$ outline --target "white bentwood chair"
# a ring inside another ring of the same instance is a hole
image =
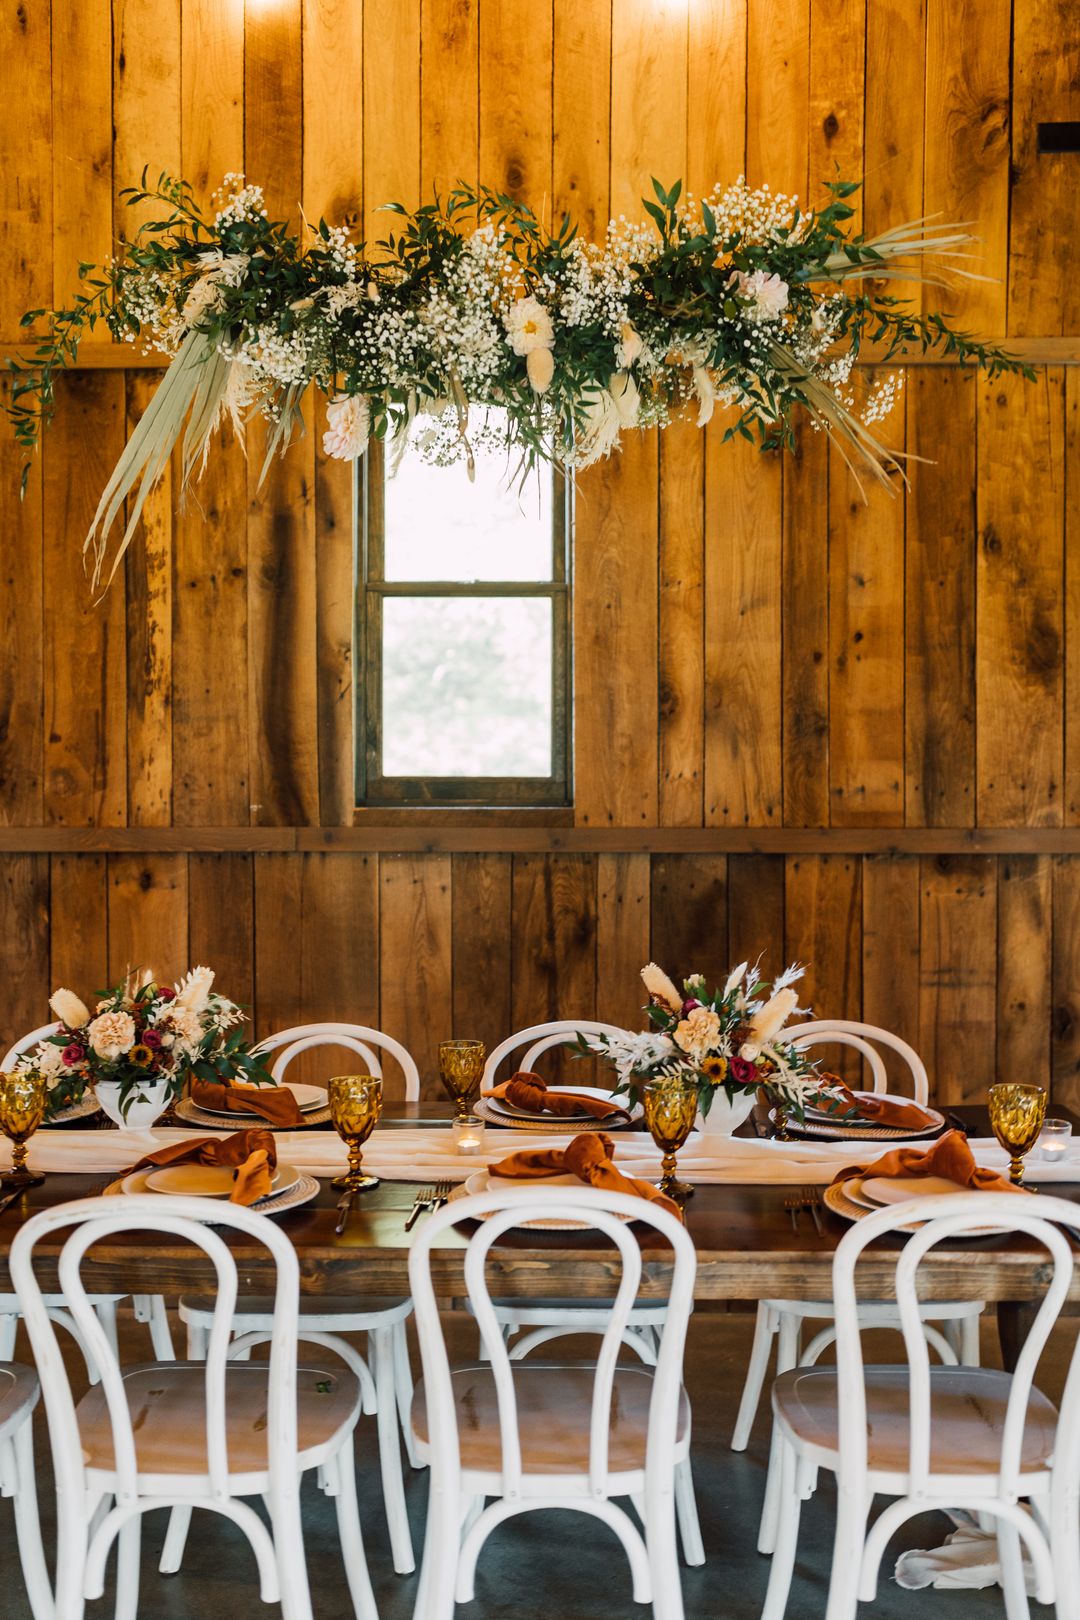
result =
[[[116,1620],[135,1620],[137,1612],[141,1515],[174,1504],[205,1508],[228,1517],[244,1532],[255,1554],[262,1600],[281,1603],[284,1620],[312,1620],[299,1502],[301,1476],[318,1468],[335,1498],[344,1566],[355,1613],[363,1620],[378,1620],[363,1550],[356,1499],[353,1435],[364,1397],[373,1395],[365,1363],[347,1344],[305,1331],[304,1337],[330,1353],[298,1367],[299,1262],[292,1242],[271,1220],[249,1209],[191,1198],[164,1199],[150,1195],[117,1200],[83,1199],[41,1212],[22,1225],[12,1244],[10,1266],[33,1346],[48,1419],[57,1491],[57,1620],[81,1620],[85,1600],[101,1597],[111,1544],[118,1542]],[[203,1252],[215,1269],[217,1303],[205,1361],[121,1365],[84,1290],[80,1268],[88,1248],[121,1232],[159,1233],[184,1240]],[[57,1262],[63,1291],[100,1371],[101,1381],[76,1403],[52,1321],[35,1275],[35,1245],[70,1228]],[[232,1230],[268,1249],[276,1269],[272,1328],[230,1342],[238,1282],[236,1262],[217,1227]],[[270,1341],[269,1362],[237,1359],[255,1344]],[[269,1511],[270,1529],[243,1498],[261,1496]]]
[[[39,1524],[32,1436],[32,1416],[40,1394],[39,1378],[31,1369],[11,1363],[0,1363],[0,1494],[13,1500],[16,1539],[23,1576],[33,1620],[54,1620],[53,1596],[46,1567]]]
[[[676,1545],[676,1469],[689,1458],[691,1411],[682,1386],[684,1344],[692,1302],[697,1255],[685,1229],[668,1211],[636,1198],[585,1187],[484,1193],[455,1201],[429,1216],[410,1254],[410,1275],[424,1373],[414,1398],[413,1425],[417,1446],[431,1467],[427,1530],[414,1620],[451,1620],[455,1603],[473,1600],[476,1561],[490,1531],[514,1515],[538,1509],[564,1508],[595,1516],[615,1531],[630,1563],[634,1602],[652,1603],[655,1620],[682,1620],[683,1610]],[[618,1287],[594,1361],[557,1364],[515,1360],[508,1352],[488,1289],[486,1267],[492,1245],[508,1230],[533,1218],[582,1223],[604,1234],[617,1253]],[[465,1286],[488,1359],[478,1365],[451,1368],[431,1276],[431,1251],[451,1226],[478,1219],[465,1256]],[[654,1367],[617,1362],[642,1274],[642,1247],[630,1221],[649,1227],[672,1248],[666,1321]],[[618,1500],[629,1499],[640,1517],[644,1534]]]
[[[732,1450],[745,1450],[767,1376],[774,1338],[777,1342],[777,1375],[799,1365],[813,1365],[835,1337],[833,1300],[764,1299],[758,1303],[754,1339],[731,1445]],[[869,1063],[874,1093],[888,1091],[887,1069],[878,1047],[892,1051],[908,1069],[914,1101],[925,1106],[928,1100],[928,1079],[925,1064],[910,1045],[891,1032],[860,1022],[821,1020],[790,1027],[784,1035],[803,1051],[821,1045],[845,1046],[857,1050]],[[925,1335],[946,1364],[979,1365],[979,1319],[985,1306],[979,1301],[931,1301],[921,1307]],[[770,1553],[774,1544],[779,1479],[775,1438],[758,1550]],[[890,1301],[860,1303],[863,1325],[900,1329],[897,1307]],[[801,1343],[803,1322],[810,1320],[824,1324],[806,1346]],[[875,1152],[886,1152],[888,1144],[873,1143]],[[944,1333],[934,1324],[944,1324]]]
[[[1029,1620],[1021,1544],[1030,1556],[1036,1601],[1056,1604],[1057,1620],[1074,1620],[1080,1583],[1080,1343],[1074,1350],[1060,1415],[1033,1382],[1039,1360],[1070,1287],[1074,1258],[1061,1226],[1076,1229],[1078,1207],[1055,1197],[982,1193],[924,1198],[875,1212],[859,1221],[838,1246],[833,1265],[837,1367],[799,1367],[781,1375],[773,1385],[772,1406],[781,1448],[780,1521],[762,1620],[783,1620],[791,1581],[802,1501],[812,1495],[820,1468],[836,1474],[838,1506],[826,1620],[855,1620],[858,1602],[875,1599],[879,1565],[889,1539],[908,1518],[928,1511],[963,1508],[996,1526],[1007,1620]],[[917,1271],[926,1253],[945,1240],[984,1232],[995,1220],[1011,1232],[1028,1234],[1048,1252],[1051,1281],[1013,1373],[959,1365],[931,1366],[917,1291]],[[856,1264],[869,1242],[922,1221],[896,1258],[895,1294],[908,1365],[864,1366],[861,1337],[864,1325],[856,1295]],[[894,1498],[867,1532],[868,1512],[877,1493]]]
[[[412,1385],[406,1325],[412,1309],[409,1298],[301,1296],[300,1317],[303,1329],[325,1335],[366,1332],[373,1374],[383,1493],[395,1572],[406,1575],[415,1569],[403,1484],[400,1449],[403,1433],[410,1465],[417,1466],[409,1425]],[[332,1046],[359,1055],[372,1075],[381,1078],[380,1050],[395,1059],[404,1077],[405,1101],[419,1098],[419,1071],[409,1052],[398,1041],[368,1026],[338,1022],[322,1022],[288,1028],[260,1041],[257,1051],[264,1055],[276,1054],[270,1072],[278,1084],[284,1080],[289,1065],[304,1051]],[[187,1327],[189,1358],[202,1357],[214,1314],[214,1300],[201,1296],[182,1296],[178,1314]],[[239,1299],[233,1324],[236,1334],[268,1330],[272,1318],[272,1302],[258,1296]],[[180,1567],[190,1515],[178,1510],[173,1514],[160,1565],[163,1573],[175,1573]]]
[[[155,1355],[164,1360],[172,1359],[174,1352],[165,1304],[159,1296],[132,1296],[133,1311],[137,1320],[147,1324]],[[14,1353],[20,1308],[15,1295],[0,1294],[0,1361],[11,1359]],[[61,1295],[49,1295],[47,1306],[54,1320],[68,1331],[76,1341],[85,1361],[88,1377],[92,1383],[97,1381],[97,1369]],[[31,1051],[41,1042],[59,1032],[61,1025],[52,1021],[19,1038],[0,1060],[0,1071],[12,1070],[20,1057]],[[128,1296],[121,1294],[94,1294],[91,1298],[99,1319],[115,1350],[117,1343],[116,1307]]]

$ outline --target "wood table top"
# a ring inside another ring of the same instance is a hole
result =
[[[820,1237],[808,1213],[799,1215],[795,1228],[783,1202],[796,1189],[784,1184],[699,1185],[686,1207],[686,1222],[698,1254],[697,1299],[830,1298],[832,1254],[850,1224],[823,1208]],[[300,1257],[302,1291],[315,1296],[408,1293],[408,1257],[414,1237],[422,1230],[423,1215],[410,1234],[403,1229],[419,1184],[387,1180],[358,1198],[344,1234],[335,1236],[337,1194],[324,1179],[316,1201],[275,1218],[293,1240]],[[493,1289],[506,1296],[609,1296],[615,1287],[614,1254],[602,1237],[552,1232],[508,1232],[492,1252]],[[1039,1247],[1026,1237],[1010,1234],[948,1243],[924,1264],[922,1291],[926,1297],[1021,1301],[1040,1298],[1048,1278]],[[133,1231],[95,1245],[83,1268],[88,1286],[102,1291],[173,1294],[205,1287],[212,1274],[189,1246],[156,1233],[151,1243]],[[101,1192],[113,1176],[53,1173],[0,1215],[0,1290],[8,1288],[7,1253],[18,1224],[34,1211]],[[462,1259],[469,1231],[453,1228],[446,1233],[432,1257],[436,1289],[448,1297],[462,1292]],[[900,1237],[875,1243],[860,1263],[860,1284],[867,1297],[889,1296]],[[265,1291],[270,1257],[242,1233],[226,1235],[237,1258],[242,1291]],[[665,1291],[665,1243],[653,1234],[642,1234],[647,1253],[642,1292]],[[446,1119],[442,1104],[388,1105],[387,1124]],[[975,1107],[955,1110],[972,1132],[985,1131],[985,1113]],[[1080,1183],[1055,1182],[1047,1190],[1080,1206]],[[40,1247],[43,1285],[50,1286],[50,1261],[60,1246],[56,1239]],[[1080,1301],[1080,1267],[1071,1296]]]

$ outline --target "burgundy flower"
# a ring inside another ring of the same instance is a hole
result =
[[[703,1005],[699,1000],[691,998],[683,1001],[682,1016],[684,1018],[693,1010]]]
[[[170,987],[159,987],[157,994],[157,999],[167,1002],[172,1001],[176,996],[176,991]]]
[[[738,1056],[733,1056],[730,1061],[730,1071],[731,1079],[739,1085],[748,1086],[754,1084],[758,1078],[757,1070],[754,1064]]]
[[[78,1044],[73,1042],[62,1050],[61,1059],[66,1066],[76,1066],[84,1060],[85,1054],[84,1048]]]
[[[142,1038],[143,1044],[152,1050],[157,1051],[162,1047],[162,1038],[161,1034],[157,1029],[149,1028],[144,1031]]]

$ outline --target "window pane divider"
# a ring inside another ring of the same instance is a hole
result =
[[[540,598],[565,595],[568,588],[565,583],[556,581],[539,582],[527,581],[469,582],[447,581],[382,581],[370,580],[366,586],[370,592],[390,596],[413,597],[440,596]]]

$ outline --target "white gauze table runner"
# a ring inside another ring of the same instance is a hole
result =
[[[695,1132],[679,1155],[679,1173],[689,1181],[704,1184],[829,1184],[840,1169],[850,1165],[869,1165],[890,1150],[890,1144],[831,1143],[805,1140],[785,1143],[749,1138],[703,1138]],[[565,1147],[571,1138],[487,1127],[483,1153],[466,1156],[456,1154],[450,1130],[430,1127],[377,1129],[364,1147],[364,1167],[386,1180],[417,1181],[448,1180],[457,1182],[516,1151]],[[145,1131],[42,1131],[29,1141],[29,1165],[38,1171],[101,1174],[127,1169],[143,1155],[174,1143],[208,1135],[202,1130],[162,1128]],[[278,1160],[315,1175],[338,1175],[346,1165],[345,1144],[331,1131],[275,1132]],[[660,1154],[646,1132],[615,1132],[615,1164],[626,1173],[654,1179],[660,1175]],[[1080,1152],[1077,1148],[1060,1163],[1033,1163],[1032,1174],[1039,1183],[1080,1180]],[[1008,1157],[993,1139],[969,1139],[977,1164],[1005,1171]],[[11,1150],[6,1140],[0,1143],[0,1169],[10,1166]],[[920,1149],[931,1145],[929,1140],[902,1144]]]

